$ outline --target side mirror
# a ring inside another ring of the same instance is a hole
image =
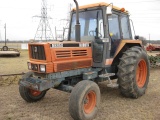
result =
[[[106,11],[107,16],[108,15],[112,15],[112,4],[108,5],[110,6],[107,6]]]
[[[135,35],[134,39],[137,39],[135,40],[139,39],[139,36],[138,35]]]

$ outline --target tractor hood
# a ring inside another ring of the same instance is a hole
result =
[[[92,55],[91,44],[88,42],[76,42],[72,41],[66,42],[55,42],[57,41],[53,42],[29,43],[28,47],[29,49],[29,58],[30,58],[28,62],[30,66],[33,64],[33,70],[32,67],[29,67],[31,70],[40,72],[38,66],[43,65],[46,67],[46,71],[47,73],[56,72],[74,69],[90,67],[92,64]]]

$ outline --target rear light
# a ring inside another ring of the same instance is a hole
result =
[[[28,69],[31,70],[32,68],[31,63],[28,62],[27,65],[28,65]]]
[[[40,72],[46,72],[46,65],[39,65]]]

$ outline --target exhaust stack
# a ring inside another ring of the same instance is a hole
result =
[[[74,0],[74,1],[76,5],[76,19],[75,32],[75,40],[78,42],[80,42],[80,35],[81,37],[80,33],[80,29],[79,16],[79,6],[77,0]]]

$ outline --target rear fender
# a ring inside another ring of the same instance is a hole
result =
[[[113,73],[117,73],[118,69],[117,65],[118,67],[120,60],[121,56],[122,58],[123,52],[124,52],[128,49],[134,46],[138,46],[142,47],[142,42],[139,40],[122,40],[119,45],[115,53],[114,57],[112,61],[113,62],[109,64],[111,64],[111,68],[115,68],[113,69],[112,70]]]

